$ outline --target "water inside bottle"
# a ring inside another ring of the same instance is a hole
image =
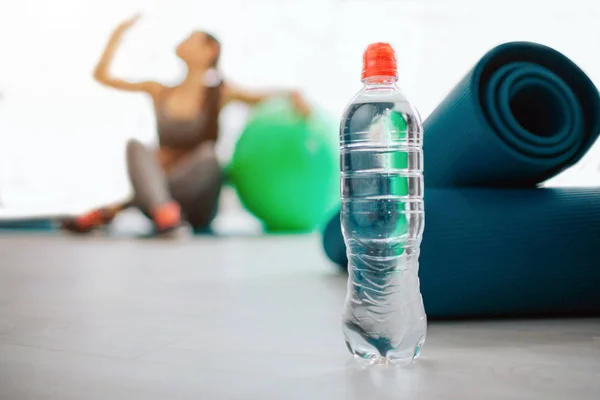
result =
[[[349,272],[348,289],[343,321],[343,328],[347,346],[355,356],[373,361],[405,362],[417,357],[426,335],[426,320],[419,288],[418,273],[419,247],[424,226],[421,127],[419,117],[399,92],[384,92],[377,97],[391,97],[394,101],[356,101],[347,108],[341,125],[341,189],[342,201],[341,220],[349,258]],[[367,92],[363,97],[373,96]]]

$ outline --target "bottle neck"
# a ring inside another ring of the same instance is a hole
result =
[[[398,78],[394,76],[373,76],[362,79],[365,89],[392,89],[396,87],[396,83]]]

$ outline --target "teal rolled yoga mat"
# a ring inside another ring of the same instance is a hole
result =
[[[600,189],[542,189],[535,186],[578,162],[598,137],[600,130],[600,99],[597,88],[575,64],[557,51],[538,44],[520,42],[501,45],[487,53],[424,122],[425,186],[425,230],[420,259],[421,288],[428,316],[435,317],[520,316],[600,313]],[[323,246],[328,257],[344,269],[347,263],[338,214],[331,219],[323,234]]]
[[[465,76],[424,122],[425,184],[429,187],[482,186],[489,187],[531,187],[548,179],[579,161],[595,141],[600,131],[600,98],[596,87],[579,67],[559,52],[543,45],[525,42],[514,42],[501,45],[488,52]]]

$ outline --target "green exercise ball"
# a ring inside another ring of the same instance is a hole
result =
[[[231,164],[228,169],[229,180],[235,186],[242,205],[264,223],[267,230],[273,232],[308,232],[325,223],[325,219],[339,202],[339,156],[337,128],[335,122],[322,112],[315,109],[308,118],[304,118],[297,113],[289,99],[283,97],[265,101],[256,107],[235,148]]]

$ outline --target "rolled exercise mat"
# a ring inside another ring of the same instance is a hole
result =
[[[600,188],[567,188],[507,189],[468,188],[462,189],[428,188],[425,195],[426,227],[421,249],[419,273],[423,298],[428,316],[436,318],[495,316],[540,316],[600,313]],[[332,260],[345,269],[347,262],[338,214],[331,219],[323,237],[325,251]]]
[[[521,187],[533,186],[553,176],[577,162],[591,146],[600,132],[600,99],[597,88],[579,67],[559,52],[539,44],[524,42],[514,42],[501,45],[489,51],[459,83],[424,122],[425,186],[438,187],[454,186]]]

